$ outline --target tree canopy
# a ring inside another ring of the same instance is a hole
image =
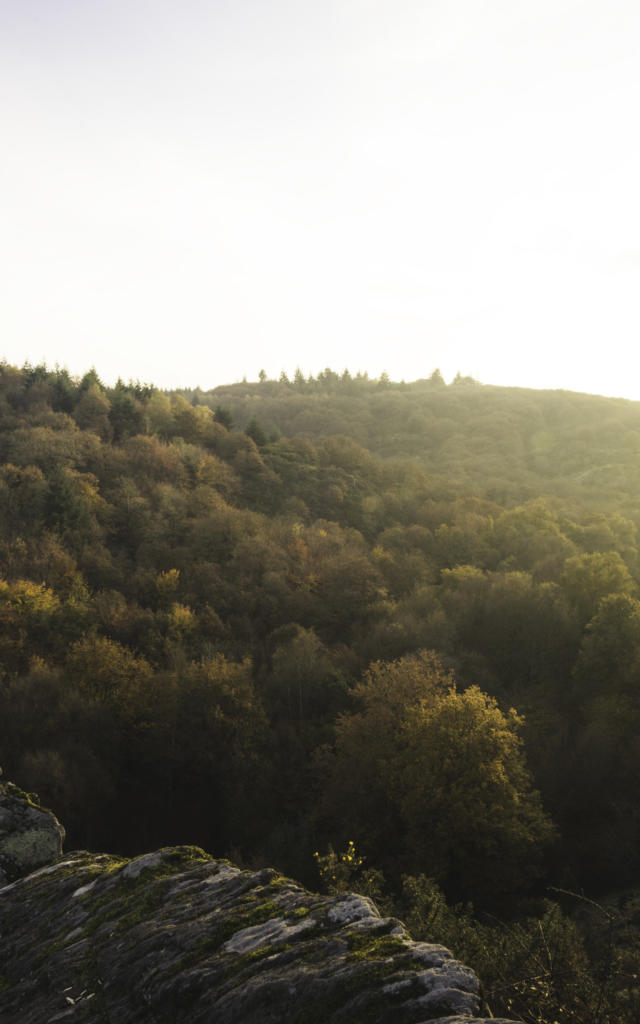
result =
[[[387,861],[440,879],[448,893],[485,901],[498,885],[518,892],[537,876],[576,887],[634,880],[640,859],[640,799],[637,790],[639,502],[640,407],[633,403],[582,395],[485,387],[461,374],[449,387],[436,370],[409,384],[326,368],[316,376],[294,373],[216,388],[163,392],[140,382],[105,384],[93,370],[76,380],[66,370],[0,365],[0,761],[8,774],[60,810],[73,844],[134,852],[173,838],[276,863],[305,880],[317,844],[359,838],[371,863]]]

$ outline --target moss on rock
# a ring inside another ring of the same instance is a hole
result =
[[[133,1024],[209,1024],[259,1024],[415,1024],[437,1018],[453,1021],[472,1017],[479,1004],[477,978],[441,947],[412,941],[398,920],[381,918],[372,901],[352,894],[321,898],[271,870],[245,872],[224,861],[213,861],[198,847],[167,848],[130,860],[79,852],[48,864],[0,889],[0,992],[0,1019],[29,1024],[72,1017],[87,1024],[118,1020]],[[32,848],[28,830],[11,836],[8,846],[24,863]],[[19,797],[11,797],[24,821],[40,811]],[[49,838],[34,841],[36,859],[51,850]]]

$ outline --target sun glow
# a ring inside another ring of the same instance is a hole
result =
[[[640,398],[638,366],[640,246],[640,147],[633,126],[640,98],[640,10],[628,0],[616,0],[604,10],[595,0],[523,0],[517,4],[378,2],[232,4],[116,2],[90,11],[77,0],[54,6],[32,0],[0,11],[0,84],[11,101],[3,112],[1,353],[9,362],[59,362],[78,374],[94,364],[107,382],[121,376],[151,380],[161,386],[209,386],[267,372],[336,368],[414,380],[439,367],[448,380],[459,370],[487,383],[563,388]]]

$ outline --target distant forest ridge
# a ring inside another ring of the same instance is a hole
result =
[[[640,403],[571,393],[483,386],[463,376],[446,386],[437,373],[409,385],[324,372],[313,379],[244,382],[208,390],[164,392],[144,383],[104,385],[94,370],[77,379],[64,370],[0,365],[0,762],[7,776],[60,812],[73,846],[131,854],[167,844],[194,843],[220,856],[276,866],[309,884],[345,882],[405,900],[420,931],[438,914],[443,942],[455,927],[471,942],[476,927],[448,910],[444,899],[537,916],[524,929],[533,942],[541,920],[583,949],[558,908],[537,903],[550,887],[595,893],[638,882],[640,867]]]

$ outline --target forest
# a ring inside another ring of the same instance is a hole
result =
[[[67,846],[133,855],[162,845],[189,843],[248,866],[272,865],[313,888],[361,890],[408,923],[415,937],[448,944],[482,976],[490,1013],[539,1023],[630,1024],[640,1018],[640,403],[571,393],[485,386],[460,374],[447,386],[437,369],[412,384],[328,370],[214,388],[165,392],[139,381],[105,386],[94,369],[77,379],[63,369],[0,365],[0,763],[6,776],[56,810],[68,830]]]

